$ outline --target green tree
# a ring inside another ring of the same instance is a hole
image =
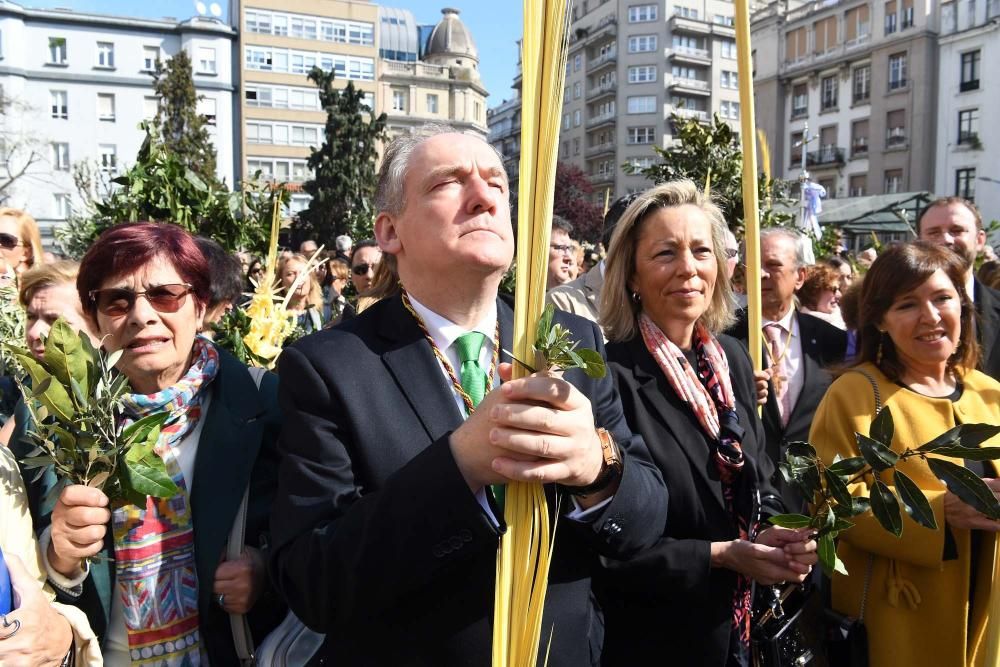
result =
[[[377,157],[376,143],[385,139],[386,114],[376,115],[364,103],[364,94],[349,82],[344,89],[334,89],[335,72],[314,67],[307,77],[319,87],[321,103],[327,114],[324,145],[313,150],[307,165],[315,172],[315,178],[305,182],[302,189],[313,197],[307,209],[300,213],[295,228],[301,233],[329,244],[336,235],[349,234],[356,238],[368,238],[372,235],[373,212],[372,206],[377,180],[375,165]]]
[[[215,186],[219,183],[216,173],[217,153],[208,131],[208,120],[196,110],[200,97],[195,89],[191,59],[186,51],[182,50],[165,62],[158,60],[153,75],[153,87],[159,101],[157,114],[152,124],[162,141],[183,166],[197,174],[203,182]]]
[[[735,131],[715,113],[712,122],[707,125],[697,120],[672,114],[671,121],[674,127],[674,144],[666,148],[653,147],[661,162],[642,169],[637,169],[628,163],[622,166],[629,173],[640,173],[657,184],[681,178],[690,178],[701,188],[709,181],[711,191],[716,197],[731,228],[735,231],[744,228],[744,213],[742,189],[742,153]],[[794,202],[789,196],[790,182],[774,179],[769,180],[762,174],[757,177],[762,226],[790,225],[795,215],[787,210],[776,209],[776,205],[794,206]]]

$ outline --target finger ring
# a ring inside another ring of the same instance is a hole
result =
[[[216,596],[215,600],[219,607],[224,609],[225,607],[225,593],[221,593]]]
[[[11,627],[14,629],[9,632],[0,636],[0,640],[5,640],[14,636],[19,630],[21,626],[21,622],[17,619],[9,622],[5,615],[0,615],[0,619],[2,619],[2,623],[4,630]]]

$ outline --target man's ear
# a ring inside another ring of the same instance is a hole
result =
[[[799,267],[796,269],[797,275],[796,279],[795,290],[797,291],[803,286],[806,276],[806,271],[805,267]]]
[[[402,249],[402,244],[397,232],[396,225],[396,217],[393,216],[386,212],[381,212],[377,217],[374,224],[374,234],[379,246],[383,252],[395,255],[399,253]]]

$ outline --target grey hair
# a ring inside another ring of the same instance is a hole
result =
[[[600,321],[609,340],[617,342],[632,339],[638,332],[637,319],[643,307],[631,297],[629,284],[636,267],[635,252],[643,224],[649,215],[660,209],[677,207],[689,204],[698,207],[710,222],[714,254],[717,267],[717,278],[709,306],[699,320],[714,334],[724,331],[734,320],[735,299],[730,281],[726,279],[725,231],[727,227],[723,213],[717,204],[690,180],[682,179],[660,184],[638,195],[626,209],[615,227],[606,258],[604,287],[601,294]]]
[[[410,133],[397,136],[387,146],[382,158],[374,201],[375,214],[385,212],[395,216],[405,208],[405,181],[411,157],[416,148],[433,137],[445,134],[463,134],[460,130],[450,124],[434,122],[421,125]],[[502,165],[504,161],[503,157],[496,148],[484,141],[496,153]]]
[[[336,250],[341,252],[345,252],[351,249],[353,241],[350,236],[346,235],[340,235],[335,238],[335,246]]]
[[[805,256],[804,243],[809,241],[803,235],[798,232],[788,228],[782,227],[768,227],[760,230],[759,237],[760,244],[763,245],[764,241],[771,237],[782,237],[788,239],[794,243],[796,268],[804,268],[807,264]]]

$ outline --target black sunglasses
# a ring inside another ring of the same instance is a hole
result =
[[[352,271],[355,275],[360,276],[367,274],[369,270],[375,271],[379,263],[362,263],[352,267]]]
[[[193,290],[192,285],[186,283],[155,286],[143,291],[136,291],[124,288],[110,288],[89,291],[89,298],[99,312],[111,317],[119,317],[127,314],[132,311],[139,296],[145,296],[149,303],[159,313],[171,313],[176,312],[180,309],[187,294]]]
[[[16,248],[16,247],[24,245],[17,236],[5,233],[0,233],[0,247],[9,250]]]

